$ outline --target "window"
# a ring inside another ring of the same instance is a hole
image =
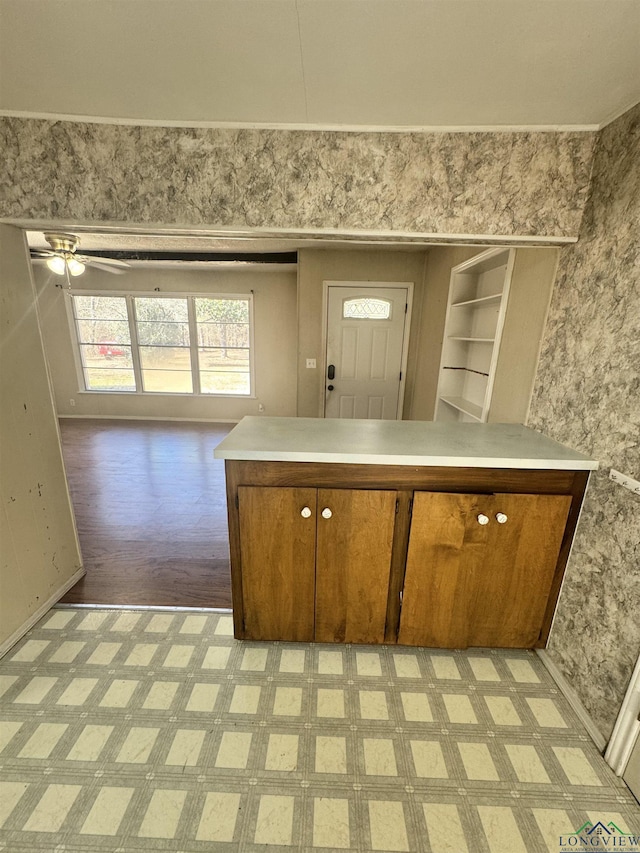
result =
[[[250,321],[248,300],[232,300],[220,298],[195,298],[195,314],[198,339],[198,359],[200,375],[201,393],[250,394]]]
[[[119,297],[83,296],[74,296],[73,301],[76,326],[86,390],[117,391],[136,391],[136,385],[133,367],[130,328],[125,298]]]
[[[251,395],[252,358],[251,349],[252,303],[250,297],[206,296],[135,296],[131,294],[114,296],[72,294],[71,301],[84,387],[89,391],[230,395]]]
[[[343,319],[362,319],[385,320],[390,318],[391,310],[391,301],[366,297],[344,300],[343,307]]]
[[[148,298],[134,297],[135,323],[139,348],[141,372],[144,391],[171,393],[193,393],[190,335],[187,300],[174,298]]]

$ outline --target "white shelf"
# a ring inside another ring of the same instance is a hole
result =
[[[460,397],[452,397],[442,396],[438,399],[455,409],[481,422],[483,412],[482,407]]]
[[[452,303],[451,307],[476,306],[482,307],[483,304],[499,303],[502,298],[502,292],[478,298],[468,300]]]
[[[495,338],[468,337],[464,336],[451,336],[447,336],[449,340],[454,340],[470,342],[493,343],[495,342]]]
[[[515,256],[514,249],[489,249],[452,268],[437,396],[436,418],[448,422],[475,420],[482,423],[488,420],[502,330],[509,294],[510,278]],[[456,365],[461,369],[449,370],[448,365]]]
[[[556,272],[556,251],[551,249],[519,249],[503,247],[480,252],[462,263],[451,267],[446,315],[441,333],[442,347],[438,382],[434,403],[434,418],[444,424],[475,421],[520,423],[525,421],[535,381],[536,368],[546,314]],[[464,400],[483,405],[480,419],[477,408],[466,406]]]

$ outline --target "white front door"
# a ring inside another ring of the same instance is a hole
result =
[[[406,356],[409,291],[407,286],[378,287],[365,282],[347,286],[329,285],[327,303],[327,332],[325,390],[325,417],[395,419],[401,417],[401,399],[403,360]]]

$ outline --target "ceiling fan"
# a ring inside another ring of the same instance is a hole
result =
[[[130,269],[130,265],[122,260],[110,258],[75,254],[80,242],[77,236],[67,233],[60,233],[44,232],[44,238],[51,247],[51,250],[31,250],[32,257],[41,258],[47,258],[46,263],[50,270],[58,275],[80,276],[84,272],[87,264],[111,273],[120,274]]]

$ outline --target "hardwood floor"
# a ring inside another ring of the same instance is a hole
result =
[[[66,603],[151,605],[207,607],[231,607],[228,534],[223,460],[213,460],[213,449],[233,426],[225,424],[63,419],[61,423],[62,448],[84,562],[88,574],[61,599]]]

